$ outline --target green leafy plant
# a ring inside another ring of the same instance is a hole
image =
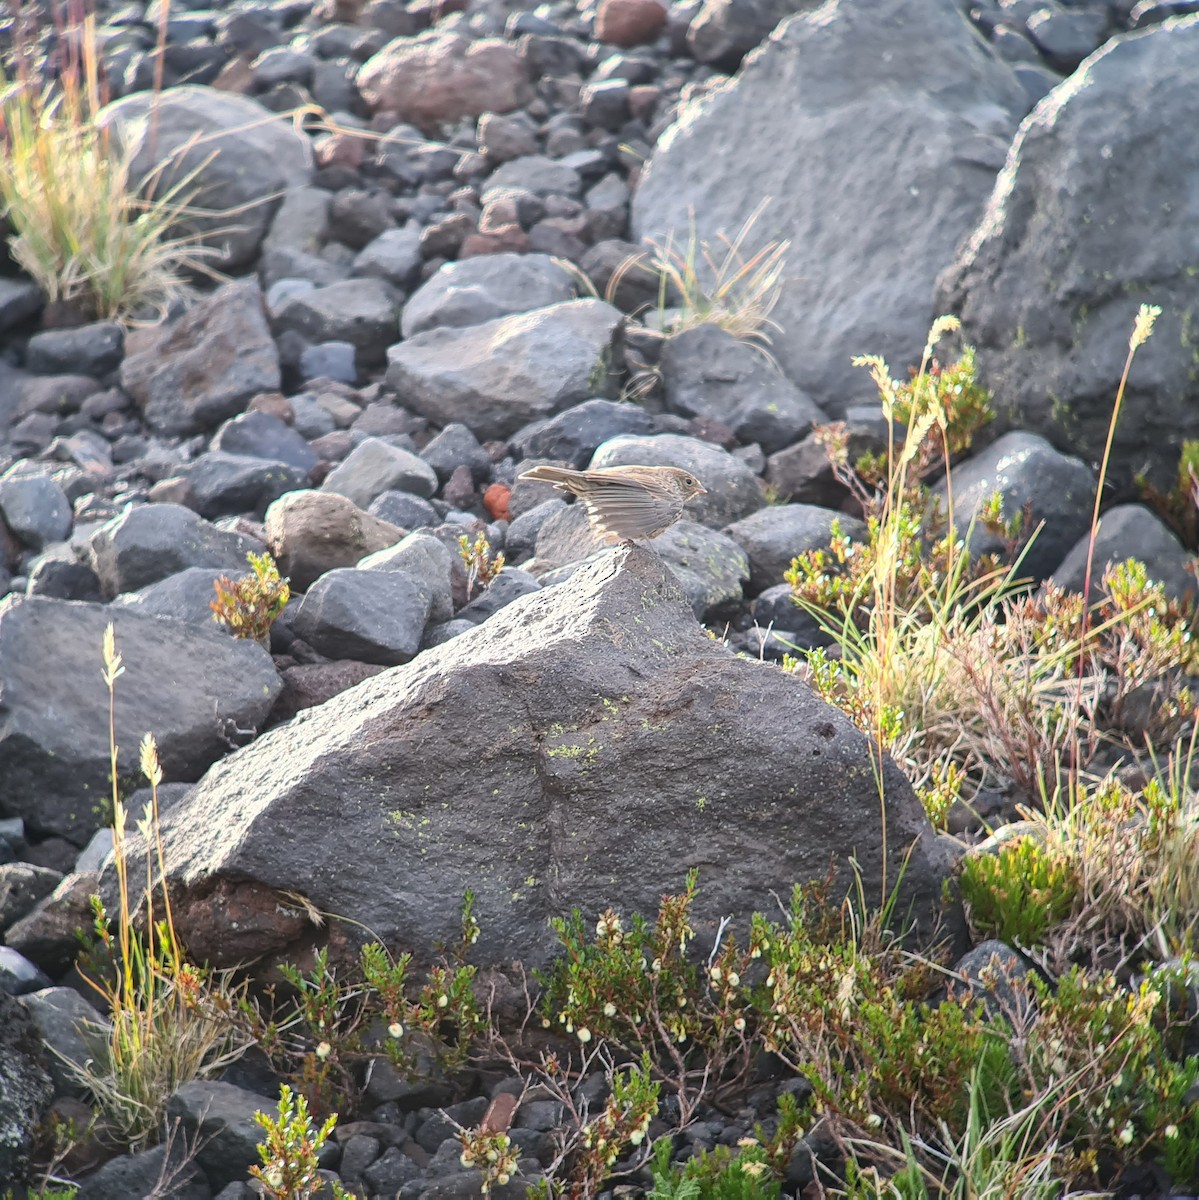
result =
[[[1199,547],[1199,440],[1188,439],[1183,441],[1173,487],[1167,493],[1158,489],[1144,476],[1138,476],[1136,481],[1143,497],[1174,530],[1185,545],[1193,550]]]
[[[336,1125],[337,1115],[331,1113],[318,1128],[310,1122],[307,1103],[303,1095],[294,1095],[285,1083],[280,1089],[277,1117],[260,1111],[255,1114],[255,1119],[266,1135],[257,1148],[261,1164],[250,1167],[250,1175],[261,1184],[271,1200],[306,1200],[325,1190],[326,1184],[318,1173],[319,1166],[318,1155]],[[332,1181],[329,1193],[336,1200],[349,1200],[348,1195],[338,1182]]]
[[[652,1164],[653,1188],[648,1194],[648,1200],[777,1200],[781,1195],[781,1183],[776,1179],[766,1151],[755,1139],[745,1139],[735,1151],[730,1147],[721,1146],[673,1167],[670,1161],[671,1139],[663,1138],[655,1146]]]
[[[215,620],[229,629],[235,636],[266,642],[272,625],[285,608],[290,598],[289,581],[280,577],[276,563],[270,554],[250,552],[246,555],[252,572],[234,581],[223,575],[214,582],[216,598],[209,603]]]
[[[962,895],[967,904],[972,925],[982,937],[993,937],[1010,944],[1038,946],[1050,928],[1064,919],[1074,908],[1078,892],[1078,880],[1069,861],[1046,850],[1040,842],[1031,836],[1024,836],[1005,844],[995,854],[974,854],[964,860],[960,880]]]

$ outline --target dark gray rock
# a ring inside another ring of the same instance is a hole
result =
[[[255,410],[243,413],[227,422],[218,429],[211,442],[210,450],[286,463],[307,473],[319,460],[303,435],[278,417],[264,411]]]
[[[430,612],[430,597],[406,572],[338,569],[321,576],[305,595],[293,624],[296,634],[324,656],[392,666],[409,661],[420,649],[421,637]]]
[[[109,1024],[93,1006],[76,990],[66,987],[51,987],[27,994],[20,999],[49,1051],[48,1063],[57,1094],[83,1097],[85,1090],[79,1079],[76,1068],[82,1067],[97,1054],[97,1044],[105,1040]]]
[[[955,963],[951,977],[953,981],[947,991],[959,1002],[981,1002],[991,1019],[999,1018],[1010,1022],[1021,1017],[1027,1019],[1031,1001],[1027,978],[1032,970],[1030,964],[1016,951],[1001,941],[990,939],[982,942]]]
[[[138,746],[145,731],[154,732],[165,778],[191,782],[231,747],[230,739],[239,732],[260,727],[280,687],[270,656],[254,642],[232,638],[215,627],[203,628],[116,607],[31,597],[0,600],[0,772],[6,780],[5,803],[8,811],[22,816],[32,830],[62,835],[82,845],[106,820],[109,754],[107,721],[108,696],[101,677],[101,651],[106,626],[112,621],[126,670],[117,685],[116,723],[121,777],[137,773]]]
[[[193,207],[213,214],[189,216],[189,226],[204,233],[207,243],[217,251],[211,265],[224,271],[252,262],[282,193],[308,182],[312,172],[309,140],[284,116],[275,117],[253,100],[231,92],[196,86],[182,86],[163,90],[138,91],[106,106],[99,115],[100,124],[112,130],[118,147],[132,154],[131,173],[135,181],[154,177],[160,195],[166,188],[186,182],[187,194],[195,193]]]
[[[462,327],[481,324],[506,316],[566,302],[575,298],[575,280],[549,255],[504,253],[479,256],[444,265],[412,295],[404,306],[401,323],[404,338],[441,327]]]
[[[785,504],[765,507],[726,527],[725,532],[748,554],[751,587],[757,592],[784,582],[784,575],[797,555],[807,550],[827,548],[834,523],[839,523],[842,533],[855,540],[865,541],[866,525],[856,518],[824,508],[805,504]]]
[[[406,491],[425,499],[432,497],[438,489],[438,480],[433,468],[418,455],[376,437],[368,437],[358,444],[345,460],[332,470],[322,484],[322,491],[343,495],[362,508],[367,508],[376,497],[389,490]]]
[[[75,1200],[132,1200],[136,1197],[148,1197],[161,1192],[164,1181],[172,1200],[211,1200],[213,1193],[200,1170],[193,1164],[183,1163],[185,1149],[179,1141],[169,1147],[165,1144],[110,1160],[83,1181],[75,1195]]]
[[[766,359],[760,350],[713,324],[704,324],[669,338],[662,347],[661,368],[667,406],[673,411],[690,418],[700,417],[719,421],[745,443],[758,442],[768,454],[793,444],[815,425],[827,422],[827,416],[811,399]]]
[[[370,514],[404,530],[414,530],[438,524],[440,520],[436,509],[426,500],[407,492],[388,490],[381,493],[372,500],[367,510]]]
[[[560,498],[551,498],[522,513],[513,519],[508,528],[505,539],[505,553],[514,561],[533,552],[541,527],[552,517],[567,507],[566,501]]]
[[[586,466],[595,450],[605,441],[623,434],[648,435],[653,429],[652,417],[638,405],[594,398],[574,406],[555,416],[532,424],[516,432],[511,439],[513,447],[523,458],[559,461],[577,469]]]
[[[132,507],[97,530],[89,539],[88,550],[92,566],[100,580],[105,596],[134,591],[191,567],[213,567],[232,573],[244,573],[249,552],[261,553],[263,546],[254,539],[216,528],[190,509],[175,504],[154,504]]]
[[[53,1085],[47,1069],[46,1057],[35,1028],[21,1003],[0,989],[0,1179],[7,1185],[16,1187],[32,1182],[30,1171],[30,1154],[35,1143],[37,1130],[53,1098]]]
[[[99,601],[102,597],[99,579],[88,564],[48,553],[39,558],[29,569],[26,591],[28,595],[39,595],[68,600]]]
[[[290,331],[312,344],[345,342],[355,346],[358,362],[363,365],[374,365],[383,361],[387,347],[395,341],[397,332],[396,306],[388,287],[381,279],[367,277],[342,281],[291,295],[272,309],[272,323],[276,331]]]
[[[377,1160],[363,1171],[363,1178],[370,1187],[373,1193],[387,1195],[398,1195],[404,1186],[417,1180],[421,1174],[421,1168],[398,1147],[389,1147]]]
[[[10,946],[2,945],[0,949],[0,993],[10,996],[22,995],[51,986],[51,980],[32,962],[17,950]]]
[[[11,470],[0,479],[0,519],[19,540],[32,549],[39,550],[48,545],[65,540],[71,532],[72,518],[71,505],[59,484],[47,475],[35,474],[15,474]]]
[[[1021,561],[1018,576],[1040,582],[1049,576],[1091,524],[1096,482],[1089,468],[1079,460],[1060,453],[1035,433],[1011,432],[953,468],[953,520],[959,531],[965,533],[978,512],[997,490],[1002,496],[1002,513],[1007,519],[1028,508],[1027,533],[1041,527]],[[973,554],[1002,553],[1003,541],[976,521],[970,530],[968,545]]]
[[[191,506],[204,518],[213,518],[224,515],[249,513],[261,518],[271,503],[288,492],[305,488],[308,483],[308,470],[283,462],[272,462],[261,458],[212,450],[198,458],[183,472],[191,492]]]
[[[102,378],[120,366],[123,352],[124,334],[121,325],[114,321],[100,321],[78,327],[46,330],[34,335],[28,343],[25,365],[28,370],[44,375],[73,374]]]
[[[413,220],[402,227],[384,230],[360,250],[353,263],[353,275],[361,277],[377,277],[398,288],[408,289],[418,281],[423,260],[421,249],[421,227]]]
[[[241,569],[229,571],[218,568],[200,567],[188,568],[138,590],[117,596],[112,603],[116,606],[131,608],[147,614],[211,626],[215,622],[211,604],[215,597],[214,583],[223,576],[237,578],[249,572],[248,563],[243,562]]]
[[[577,197],[583,187],[578,172],[562,160],[540,155],[531,155],[506,162],[496,169],[489,177],[482,191],[482,198],[485,202],[491,192],[509,188],[518,188],[542,197],[553,196]]]
[[[420,457],[434,469],[438,480],[443,484],[448,480],[458,466],[467,466],[476,485],[488,481],[492,472],[492,461],[475,436],[465,425],[454,423],[447,426],[428,443],[420,453]]]
[[[0,331],[5,331],[20,324],[40,311],[44,303],[44,298],[37,284],[27,279],[5,278],[0,279]]]
[[[288,190],[279,204],[263,241],[259,269],[264,287],[269,288],[283,279],[301,279],[310,281],[317,286],[333,283],[347,276],[348,270],[318,253],[330,236],[330,194],[326,190],[309,186],[299,186]]]
[[[1187,566],[1194,561],[1194,555],[1186,550],[1172,531],[1153,513],[1141,505],[1117,505],[1102,514],[1094,545],[1091,592],[1092,598],[1098,597],[1106,567],[1133,558],[1147,566],[1150,578],[1162,582],[1168,595],[1180,599],[1199,590],[1195,574]],[[1090,537],[1088,530],[1069,551],[1047,580],[1069,591],[1083,592]]]
[[[719,447],[696,438],[674,434],[647,436],[619,436],[602,444],[592,458],[590,466],[594,468],[624,465],[669,465],[683,468],[693,473],[708,492],[689,503],[686,511],[693,519],[715,527],[723,527],[764,506],[765,501],[755,475],[744,462]]]
[[[345,341],[330,341],[312,345],[305,345],[299,354],[298,367],[299,375],[305,381],[327,379],[351,385],[358,381],[357,352],[353,343]]]
[[[1104,42],[1110,29],[1109,16],[1105,8],[1090,8],[1066,7],[1050,1],[1031,15],[1026,24],[1028,34],[1050,65],[1065,74],[1072,72]]]
[[[1036,432],[1088,462],[1100,461],[1139,302],[1162,306],[1153,339],[1139,351],[1124,397],[1124,416],[1117,427],[1111,480],[1118,496],[1132,494],[1132,477],[1143,472],[1163,490],[1172,486],[1183,439],[1199,437],[1199,387],[1191,332],[1199,315],[1193,271],[1193,195],[1199,173],[1199,144],[1180,132],[1199,124],[1199,91],[1194,86],[1194,64],[1199,53],[1199,17],[1188,17],[1110,43],[1022,124],[986,212],[937,289],[937,309],[960,315],[965,339],[977,347],[980,378],[1002,402],[1001,415],[1010,425]],[[1129,252],[1113,251],[1113,230],[1131,231],[1133,214],[1154,232]]]
[[[416,581],[427,596],[430,609],[429,620],[439,622],[449,620],[453,615],[453,596],[452,583],[457,555],[445,541],[432,534],[412,532],[393,545],[369,555],[358,564],[359,569],[377,571],[403,571]]]
[[[481,440],[506,437],[534,419],[551,415],[611,388],[615,344],[622,317],[617,310],[599,300],[576,300],[463,328],[438,328],[410,338],[390,348],[387,381],[403,404],[440,425],[462,422]]]
[[[227,1083],[208,1080],[197,1080],[180,1086],[167,1105],[167,1120],[176,1120],[189,1141],[198,1136],[199,1151],[195,1160],[213,1191],[233,1182],[245,1180],[249,1167],[261,1163],[256,1149],[263,1132],[253,1117],[259,1111],[272,1112],[275,1106],[261,1095]]]
[[[523,570],[505,566],[495,578],[457,613],[457,618],[479,624],[518,598],[540,590],[541,585],[534,576]]]
[[[278,392],[281,379],[278,353],[267,324],[261,291],[254,279],[232,281],[197,303],[173,324],[140,331],[128,338],[120,375],[122,387],[136,400],[152,430],[178,437],[207,431],[243,410],[247,402],[261,392]]]
[[[17,920],[29,913],[38,902],[50,894],[63,878],[62,872],[26,862],[6,862],[0,865],[0,931],[5,930]]]
[[[723,70],[734,71],[746,54],[762,42],[780,21],[796,12],[818,7],[819,0],[705,0],[688,26],[686,35],[687,47],[699,62],[712,64]]]
[[[742,244],[746,256],[772,241],[790,241],[779,301],[769,316],[782,328],[771,348],[787,375],[829,414],[840,415],[848,405],[874,397],[870,376],[850,363],[855,354],[879,353],[901,377],[906,363],[918,360],[933,318],[947,309],[932,306],[933,282],[981,214],[1012,137],[1030,102],[1008,66],[986,46],[956,0],[884,0],[876,5],[842,4],[789,18],[731,82],[682,107],[678,121],[656,148],[633,196],[633,238],[671,239],[681,251],[693,234],[716,248],[721,234],[733,240],[766,197],[771,197]],[[718,180],[710,169],[714,160],[723,164]]]
[[[621,547],[559,585],[515,601],[480,626],[293,719],[218,766],[165,816],[163,833],[169,876],[180,889],[174,917],[180,935],[198,957],[229,963],[303,933],[299,921],[275,931],[230,928],[188,897],[254,884],[262,911],[275,911],[270,889],[302,889],[317,906],[360,922],[389,944],[401,944],[421,959],[459,927],[462,890],[473,889],[482,931],[474,952],[480,963],[544,963],[553,951],[545,921],[576,906],[589,915],[616,903],[626,915],[656,913],[662,892],[680,887],[688,862],[703,863],[693,922],[709,938],[724,915],[739,925],[798,881],[823,877],[831,861],[847,886],[849,855],[857,854],[868,904],[878,903],[882,864],[876,776],[867,739],[799,679],[732,655],[703,631],[663,563],[649,550]],[[904,881],[898,905],[922,926],[940,912],[941,880],[949,864],[905,778],[888,758],[881,769],[888,814],[888,879]],[[481,872],[477,847],[485,841],[497,850]],[[328,796],[338,796],[338,820],[329,821]],[[354,871],[327,869],[330,862],[354,862]],[[234,802],[250,788],[255,803]],[[766,715],[775,736],[762,738]]]

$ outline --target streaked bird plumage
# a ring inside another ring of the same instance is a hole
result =
[[[628,465],[579,471],[551,466],[539,466],[522,473],[520,479],[551,483],[559,490],[576,495],[585,507],[592,529],[609,541],[627,541],[657,537],[682,517],[685,503],[707,491],[690,472],[677,467]]]

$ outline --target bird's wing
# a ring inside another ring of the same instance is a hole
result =
[[[677,519],[682,510],[682,503],[648,491],[642,486],[622,486],[606,481],[604,486],[590,489],[582,498],[590,518],[597,529],[617,534],[626,539],[642,538],[654,536]]]

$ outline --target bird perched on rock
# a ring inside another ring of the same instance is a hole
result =
[[[522,473],[521,479],[555,484],[557,490],[574,494],[585,506],[592,528],[610,542],[656,537],[681,518],[685,504],[694,497],[706,494],[706,490],[690,472],[677,467],[629,465],[580,471],[550,466],[539,466]]]

